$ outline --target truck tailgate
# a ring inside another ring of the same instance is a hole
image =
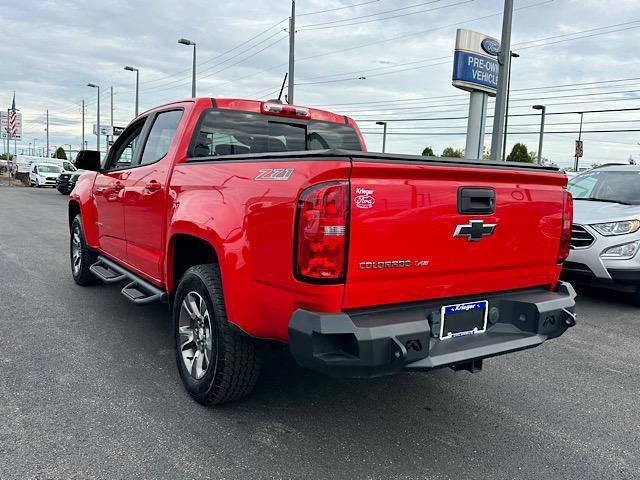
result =
[[[378,305],[460,296],[555,284],[561,271],[557,261],[562,226],[563,188],[567,181],[564,175],[548,171],[495,166],[451,165],[444,163],[388,162],[353,158],[351,178],[351,210],[349,247],[344,308],[355,308]],[[493,192],[495,204],[493,212],[469,213],[478,207]],[[466,199],[459,199],[462,188]],[[473,197],[480,194],[479,203]]]

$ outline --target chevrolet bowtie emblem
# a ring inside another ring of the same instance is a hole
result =
[[[483,220],[471,220],[469,224],[457,226],[453,235],[455,237],[466,237],[470,241],[479,241],[486,236],[491,236],[494,232],[497,224],[484,224]]]

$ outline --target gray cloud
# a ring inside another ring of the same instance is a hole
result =
[[[286,21],[248,45],[256,44],[273,33],[273,38],[243,53],[247,46],[224,53],[288,16],[288,0],[247,0],[243,2],[172,1],[168,0],[91,2],[64,0],[26,0],[5,5],[0,12],[4,36],[12,41],[1,43],[0,108],[8,107],[14,89],[24,117],[25,147],[30,138],[43,138],[43,112],[49,108],[51,144],[80,144],[80,99],[87,100],[87,128],[95,117],[95,91],[85,86],[88,81],[102,85],[102,122],[108,122],[108,86],[114,86],[114,116],[118,125],[129,121],[133,113],[133,74],[122,69],[128,63],[141,69],[141,108],[146,108],[190,95],[190,49],[175,42],[182,35],[198,42],[199,94],[209,96],[258,97],[278,89],[287,66]],[[482,0],[384,21],[320,30],[304,29],[305,25],[336,21],[421,3],[417,0],[382,0],[368,5],[298,18],[296,104],[337,105],[332,109],[359,118],[466,116],[467,94],[451,87],[451,61],[456,25],[499,37],[501,22],[501,0]],[[512,113],[531,113],[530,106],[545,97],[640,89],[640,81],[603,85],[599,88],[576,87],[568,89],[521,91],[527,88],[640,77],[633,67],[638,61],[639,28],[533,48],[525,42],[627,22],[640,17],[640,4],[636,1],[559,0],[515,12],[513,42],[522,56],[514,62]],[[428,144],[437,152],[450,145],[464,147],[464,135],[438,135],[465,132],[465,120],[390,124],[389,150],[417,154]],[[585,134],[585,163],[621,160],[640,152],[637,133]],[[569,98],[562,106],[563,99],[548,99],[549,111],[640,107],[637,93]],[[563,164],[569,163],[573,150],[574,134],[548,135],[544,155]],[[636,127],[640,112],[620,114],[594,114],[584,117],[588,121],[630,121],[616,124],[589,124],[589,130]],[[532,149],[536,149],[536,135],[520,133],[535,130],[536,116],[512,120],[510,142],[523,141]],[[297,0],[299,14],[362,2],[345,0]],[[373,123],[361,122],[371,150],[380,149],[381,139]],[[339,104],[427,97],[437,99],[417,102],[411,111],[409,102],[386,103],[381,106]],[[458,4],[461,0],[443,0],[405,12]],[[548,123],[577,122],[577,115],[550,118]],[[543,0],[516,0],[516,8],[539,3]],[[395,132],[429,132],[436,135],[404,136]],[[551,126],[555,131],[576,129],[576,124]],[[346,51],[342,50],[397,37],[402,38]],[[447,57],[428,66],[421,60]],[[334,80],[364,76],[366,80]],[[261,53],[252,54],[274,42]]]

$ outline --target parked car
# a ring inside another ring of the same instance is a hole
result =
[[[263,347],[287,344],[296,361],[305,367],[336,376],[367,377],[447,367],[471,372],[480,371],[484,359],[537,346],[559,336],[575,324],[574,292],[570,284],[558,281],[562,264],[569,250],[572,218],[571,196],[565,189],[568,179],[555,168],[526,164],[369,153],[353,119],[318,109],[249,100],[200,98],[164,105],[138,116],[117,139],[101,168],[98,160],[75,163],[93,172],[81,175],[69,200],[71,274],[78,285],[127,282],[121,293],[136,304],[168,301],[173,315],[176,363],[185,388],[200,403],[211,405],[238,399],[251,391],[259,373]]]
[[[66,195],[70,194],[74,187],[78,179],[85,171],[76,169],[74,172],[64,172],[59,175],[57,180],[56,187],[59,192]]]
[[[30,172],[29,176],[30,186],[37,187],[56,187],[57,179],[61,172],[61,168],[56,165],[48,163],[33,163],[30,168]]]
[[[569,184],[569,188],[574,198],[574,223],[572,231],[571,251],[563,270],[563,278],[582,284],[611,288],[632,293],[640,304],[640,257],[637,253],[640,246],[640,166],[632,165],[599,167],[584,173],[574,178]]]

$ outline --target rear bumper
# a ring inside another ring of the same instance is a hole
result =
[[[574,311],[576,294],[569,283],[560,282],[557,291],[553,292],[540,288],[497,294],[381,308],[355,312],[330,314],[298,309],[292,316],[289,327],[290,351],[301,366],[335,376],[360,377],[373,377],[391,374],[406,370],[429,370],[447,366],[472,370],[480,367],[482,359],[537,346],[550,339],[558,337],[576,323],[569,313]],[[432,332],[438,331],[440,306],[461,302],[488,299],[490,321],[485,333],[440,341]]]

